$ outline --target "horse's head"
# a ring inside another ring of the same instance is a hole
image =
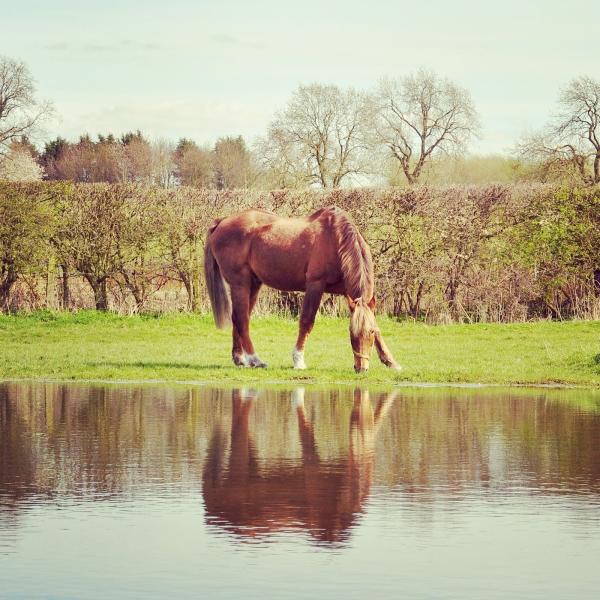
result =
[[[351,343],[354,355],[354,368],[357,373],[367,372],[369,365],[370,355],[374,344],[377,331],[377,326],[373,310],[375,306],[375,299],[373,298],[367,303],[361,298],[354,299],[348,298],[349,307],[351,312],[350,325],[350,335]]]

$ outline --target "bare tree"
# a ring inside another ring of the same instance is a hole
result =
[[[170,141],[163,139],[159,139],[152,144],[152,171],[155,184],[163,188],[169,188],[173,186],[175,182],[175,175],[176,165],[174,160],[175,156],[175,147]]]
[[[437,153],[461,150],[468,140],[479,131],[478,117],[469,92],[437,74],[423,70],[420,70],[399,80],[383,80],[380,84],[378,92],[379,115],[377,130],[379,140],[387,147],[393,158],[397,160],[409,184],[417,183],[425,164]]]
[[[49,102],[41,102],[36,99],[34,82],[26,65],[21,61],[0,56],[0,152],[6,151],[8,145],[13,141],[17,140],[24,135],[31,135],[46,117],[51,114],[52,108]]]
[[[286,187],[304,184],[315,185],[325,188],[335,188],[351,178],[366,172],[367,156],[367,137],[373,114],[371,102],[366,94],[351,89],[342,91],[338,86],[313,84],[306,86],[301,86],[296,90],[284,111],[278,114],[271,124],[266,139],[258,146],[266,169],[275,171],[277,177]]]
[[[541,132],[528,136],[519,144],[518,149],[521,155],[541,162],[542,169],[546,173],[557,171],[562,174],[568,169],[575,172],[586,185],[600,183],[600,82],[588,77],[580,77],[573,80],[560,93],[558,105],[559,109],[550,124]]]

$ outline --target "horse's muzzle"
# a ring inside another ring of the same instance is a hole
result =
[[[364,373],[368,371],[368,367],[356,367],[355,365],[354,369],[356,373]]]

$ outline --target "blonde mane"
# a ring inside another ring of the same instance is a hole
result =
[[[364,302],[361,298],[355,303],[355,307],[351,315],[350,322],[350,332],[355,336],[359,336],[366,332],[375,330],[377,326],[374,313]]]
[[[374,280],[372,259],[370,249],[347,214],[343,210],[332,206],[331,211],[333,217],[332,222],[337,242],[341,269],[347,294],[352,300],[361,298],[366,305],[373,297]]]

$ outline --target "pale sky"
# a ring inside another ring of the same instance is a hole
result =
[[[119,133],[140,128],[151,139],[189,137],[200,143],[210,143],[222,135],[244,135],[249,142],[264,132],[275,111],[283,107],[293,90],[301,83],[330,83],[362,89],[373,87],[382,76],[401,76],[422,67],[433,70],[470,90],[481,118],[482,136],[470,149],[481,152],[502,152],[509,149],[522,132],[540,127],[553,112],[558,90],[574,77],[584,74],[600,80],[600,2],[592,0],[504,0],[495,3],[469,0],[414,2],[399,0],[305,0],[289,2],[282,0],[114,0],[0,0],[0,54],[25,60],[36,79],[40,97],[53,100],[59,119],[48,127],[48,134],[75,139],[80,133]]]

